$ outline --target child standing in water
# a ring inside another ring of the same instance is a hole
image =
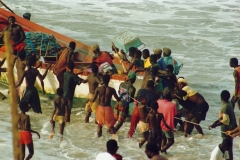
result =
[[[52,125],[52,132],[49,138],[52,139],[55,133],[54,130],[55,126],[55,122],[59,122],[60,132],[61,138],[60,136],[60,141],[62,141],[63,137],[63,133],[65,125],[66,118],[65,115],[67,116],[68,114],[68,101],[64,98],[63,97],[63,89],[58,87],[57,92],[58,97],[53,100],[54,105],[54,109],[52,114],[50,122]]]
[[[139,99],[140,103],[138,107],[138,112],[140,120],[139,123],[139,127],[141,134],[142,132],[143,138],[139,143],[139,148],[141,148],[141,147],[148,139],[148,130],[149,128],[148,123],[145,122],[146,119],[149,111],[148,112],[147,104],[147,100],[145,95],[141,96]]]
[[[19,128],[20,152],[20,159],[23,160],[25,157],[25,145],[26,145],[29,151],[29,154],[26,159],[27,160],[31,159],[34,153],[34,149],[33,145],[32,134],[30,133],[36,133],[39,139],[40,137],[40,136],[38,132],[31,130],[30,119],[29,115],[28,115],[25,113],[29,111],[29,107],[27,102],[22,101],[19,105],[21,112],[19,115],[19,119],[18,122]]]
[[[162,129],[160,125],[162,121],[163,123],[169,130],[173,131],[167,124],[162,113],[158,113],[158,104],[155,100],[151,105],[151,109],[147,116],[146,121],[149,125],[149,133],[148,142],[153,142],[157,144],[159,149],[159,151],[161,151],[162,135]]]

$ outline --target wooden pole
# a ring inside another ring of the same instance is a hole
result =
[[[6,31],[5,30],[4,37],[4,43],[6,47],[6,51],[7,69],[8,79],[9,83],[10,99],[11,108],[12,122],[12,136],[13,144],[14,160],[19,160],[20,158],[19,140],[18,121],[19,118],[17,100],[17,95],[15,85],[14,76],[13,72],[14,62],[13,51],[10,38],[10,32]]]
[[[11,12],[14,14],[16,14],[3,2],[1,1],[3,0],[0,0],[0,3],[5,7]]]

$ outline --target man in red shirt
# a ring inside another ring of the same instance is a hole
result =
[[[92,48],[94,55],[92,61],[94,63],[99,67],[99,71],[102,72],[107,73],[105,72],[109,71],[113,74],[119,73],[117,71],[117,69],[115,65],[114,66],[112,59],[113,61],[113,57],[110,55],[111,54],[105,51],[100,51],[99,45],[98,44],[94,44],[92,47]]]
[[[165,118],[166,122],[171,129],[173,130],[175,126],[174,125],[174,118],[177,113],[176,106],[175,104],[171,102],[172,99],[170,90],[166,88],[163,92],[163,99],[157,101],[159,108],[158,107],[158,112],[163,114]],[[161,122],[162,133],[162,147],[161,152],[165,152],[166,154],[166,150],[171,147],[174,143],[174,136],[173,132],[168,129],[164,124],[165,123]]]

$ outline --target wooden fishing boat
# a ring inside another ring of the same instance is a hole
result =
[[[0,32],[5,28],[8,23],[8,17],[13,15],[16,19],[16,23],[22,26],[23,30],[27,32],[31,31],[35,33],[35,31],[53,35],[57,40],[58,43],[63,47],[65,47],[72,41],[76,42],[76,52],[79,52],[78,53],[75,57],[75,59],[79,60],[81,62],[75,62],[76,69],[73,71],[77,73],[81,70],[78,69],[81,68],[85,65],[91,63],[93,55],[93,53],[90,46],[88,45],[58,33],[52,30],[48,29],[33,22],[25,19],[19,16],[1,8],[0,9]],[[51,69],[50,70],[44,80],[44,84],[46,93],[49,93],[54,94],[59,85],[56,77],[53,73]],[[119,74],[114,74],[116,75],[112,75],[109,85],[117,90],[121,82],[123,82],[126,76],[127,75]],[[75,90],[75,97],[84,97],[88,94],[89,90],[88,88],[88,84],[82,84],[78,86],[77,86]],[[55,57],[46,57],[45,61],[39,69],[39,71],[43,74],[45,71],[45,69],[49,63],[55,63]],[[3,73],[2,72],[0,82],[8,84],[7,76],[5,75],[8,73]],[[120,70],[122,69],[118,58],[115,58],[113,61],[117,68]],[[83,74],[79,75],[80,78],[86,79],[88,72],[84,70]],[[141,82],[141,80],[139,77],[136,81],[135,86],[138,90]],[[40,81],[37,80],[35,85],[41,92],[41,88]],[[4,58],[5,57],[5,53],[1,52],[0,53],[0,59]],[[15,79],[17,79],[16,68],[14,70],[15,75]],[[24,87],[25,83],[25,81],[22,86]]]

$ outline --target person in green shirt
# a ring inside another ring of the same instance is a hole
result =
[[[221,100],[223,105],[222,106],[221,111],[220,109],[219,119],[213,123],[213,124],[209,126],[209,129],[216,128],[214,127],[221,126],[221,137],[224,139],[230,139],[232,142],[232,137],[228,135],[225,133],[226,131],[235,129],[237,126],[236,120],[232,105],[230,101],[229,102],[230,96],[230,95],[229,91],[225,90],[224,89],[221,93]],[[228,152],[229,154],[229,159],[232,160],[233,158],[233,154],[232,147],[230,148]]]
[[[69,71],[65,72],[64,73],[64,82],[63,89],[64,93],[63,97],[67,99],[69,102],[69,115],[66,117],[68,117],[67,122],[70,122],[71,108],[72,110],[73,104],[73,98],[75,90],[76,85],[80,85],[82,82],[84,80],[77,76],[79,75],[73,73],[74,66],[74,62],[72,61],[71,60],[68,64],[68,67]]]

